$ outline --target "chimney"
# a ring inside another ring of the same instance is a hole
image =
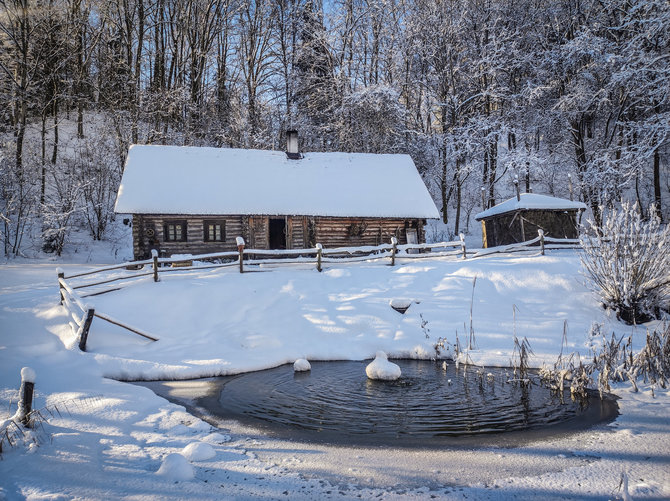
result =
[[[299,152],[298,139],[298,132],[295,130],[289,130],[286,132],[287,144],[287,149],[286,153],[288,158],[293,160],[297,160],[302,158]]]

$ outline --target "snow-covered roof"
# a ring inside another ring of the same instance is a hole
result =
[[[117,213],[225,215],[240,214],[295,215],[372,217],[439,218],[438,211],[410,156],[397,154],[334,153],[305,153],[301,160],[289,160],[284,152],[225,148],[135,145],[130,147],[115,207]]]
[[[519,210],[537,209],[540,210],[584,210],[588,207],[583,203],[550,196],[530,193],[522,193],[519,200],[515,197],[509,199],[489,209],[479,213],[475,217],[476,220],[484,219],[489,217]]]

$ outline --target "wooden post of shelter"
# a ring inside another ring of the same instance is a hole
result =
[[[238,236],[237,238],[236,236],[236,241],[239,253],[239,269],[240,273],[243,273],[243,256],[245,244],[244,238],[242,236]]]
[[[322,256],[323,248],[322,244],[318,243],[315,246],[317,250],[317,269],[320,273],[322,270]]]
[[[541,255],[543,255],[546,253],[545,252],[544,231],[542,229],[538,229],[538,234],[540,239]]]
[[[86,317],[82,326],[81,327],[81,331],[79,339],[79,347],[81,351],[86,351],[86,345],[89,332],[91,324],[95,314],[94,308],[87,306]]]
[[[466,259],[466,250],[465,237],[463,233],[459,233],[459,238],[461,243],[462,251],[462,255],[463,259]]]
[[[36,377],[35,371],[28,367],[23,367],[21,370],[21,382],[17,416],[20,422],[25,426],[30,427],[30,415],[32,408],[34,389],[34,385]]]
[[[391,261],[391,266],[395,266],[395,256],[396,258],[398,239],[394,236],[392,236],[391,239],[392,248]]]
[[[61,283],[61,279],[63,279],[64,281],[65,276],[63,270],[59,267],[57,270],[59,286],[60,302],[61,306],[64,302],[63,286]]]
[[[152,265],[153,269],[153,278],[154,282],[158,282],[159,281],[158,270],[158,252],[156,249],[152,249],[151,252],[152,257],[153,261]]]

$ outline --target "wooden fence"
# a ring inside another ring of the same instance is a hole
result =
[[[58,275],[61,303],[68,311],[72,320],[71,324],[77,336],[80,349],[85,352],[89,330],[94,317],[114,324],[152,341],[158,341],[156,337],[95,310],[92,305],[84,303],[83,299],[113,291],[119,288],[109,288],[81,295],[78,290],[149,276],[157,283],[162,273],[229,267],[239,267],[239,272],[243,274],[250,265],[272,264],[276,265],[313,264],[320,273],[324,264],[382,260],[389,259],[389,265],[394,266],[399,259],[408,260],[453,256],[461,259],[476,258],[497,253],[505,253],[528,250],[537,244],[543,256],[546,249],[567,248],[578,248],[580,240],[576,239],[559,239],[546,237],[540,229],[536,238],[527,242],[468,252],[462,233],[459,240],[427,244],[410,244],[398,245],[397,239],[393,236],[390,243],[376,246],[346,247],[325,249],[320,243],[309,249],[274,250],[246,248],[242,237],[237,237],[238,251],[193,255],[180,255],[169,258],[159,258],[157,250],[152,250],[152,259],[129,262],[73,274],[67,276],[59,269]],[[124,270],[128,272],[99,280],[73,284],[73,280],[117,271]],[[146,266],[151,266],[151,271],[143,271]]]
[[[70,324],[75,334],[80,350],[86,351],[86,345],[91,325],[94,317],[98,318],[123,328],[127,330],[152,341],[157,341],[157,338],[137,328],[133,327],[100,312],[96,312],[93,306],[82,301],[83,298],[74,289],[104,284],[114,281],[132,278],[139,276],[151,275],[152,273],[135,274],[130,276],[126,275],[109,280],[105,280],[89,284],[85,284],[72,287],[65,280],[112,270],[118,269],[122,266],[114,266],[82,273],[76,274],[66,277],[62,270],[58,269],[58,279],[60,295],[60,302],[66,309],[70,318]]]

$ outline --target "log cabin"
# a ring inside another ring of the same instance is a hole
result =
[[[242,236],[250,249],[289,249],[312,248],[319,242],[326,248],[387,244],[394,235],[400,243],[425,243],[424,225],[427,219],[440,217],[438,211],[410,156],[398,154],[328,153],[298,153],[295,134],[290,132],[288,152],[244,149],[147,145],[132,145],[129,150],[115,207],[115,213],[132,215],[133,250],[135,259],[146,259],[154,248],[163,256],[178,254],[198,254],[237,250],[236,237]]]
[[[587,208],[583,203],[545,195],[529,193],[521,193],[514,197],[490,208],[476,215],[475,219],[482,222],[482,233],[483,247],[486,248],[523,242],[531,240],[538,236],[538,229],[542,229],[547,237],[571,239],[579,237],[578,227],[582,212]]]

